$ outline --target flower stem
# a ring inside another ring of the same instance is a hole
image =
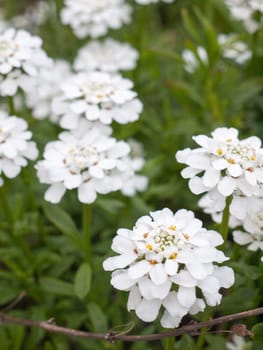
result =
[[[170,338],[165,338],[164,341],[164,350],[174,350],[175,341],[175,337],[168,337]]]
[[[227,198],[226,196],[226,204],[223,213],[222,221],[220,227],[220,231],[225,243],[226,243],[228,234],[228,228],[230,213],[230,205],[232,200],[232,196],[228,196]]]
[[[90,205],[86,204],[83,204],[82,220],[83,230],[83,246],[84,256],[86,261],[89,262],[91,261],[91,234],[90,230],[91,222],[91,209]]]
[[[12,116],[16,114],[15,111],[14,101],[12,96],[8,96],[7,99],[9,111],[9,114]]]
[[[6,219],[10,225],[11,227],[13,223],[13,219],[12,215],[8,201],[8,198],[7,198],[5,185],[2,185],[0,188],[1,205]]]

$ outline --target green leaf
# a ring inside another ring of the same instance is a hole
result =
[[[125,204],[121,201],[120,200],[103,198],[98,198],[96,202],[96,204],[106,211],[110,213],[111,214],[115,214],[119,212],[119,210],[123,208]]]
[[[74,291],[77,296],[81,299],[84,299],[89,292],[90,291],[91,283],[92,271],[90,265],[87,263],[83,263],[79,268],[76,274],[74,284]]]
[[[73,296],[74,294],[73,286],[70,283],[62,281],[58,279],[51,277],[41,277],[40,279],[40,283],[44,291],[46,291],[53,294],[64,295],[69,296]]]
[[[95,303],[92,302],[88,304],[88,312],[90,320],[93,326],[95,332],[106,332],[108,329],[108,324],[107,319],[101,308]]]
[[[0,286],[0,305],[3,304],[7,303],[11,301],[16,298],[21,291],[21,288],[19,291],[18,287],[11,285],[6,285],[2,282]]]
[[[68,236],[69,236],[74,239],[75,242],[79,242],[76,240],[79,235],[78,230],[75,224],[69,215],[61,208],[55,205],[54,205],[44,202],[43,205],[43,209],[46,216],[61,232]]]
[[[253,325],[252,331],[254,335],[254,340],[263,344],[263,323],[259,323],[254,326]]]

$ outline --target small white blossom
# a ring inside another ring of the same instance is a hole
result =
[[[254,17],[254,15],[256,11],[262,14],[263,14],[263,5],[262,0],[225,0],[226,5],[228,6],[231,14],[234,18],[243,22],[248,32],[252,33],[254,32],[259,28],[260,22],[256,21]]]
[[[131,16],[131,7],[122,0],[64,0],[64,7],[61,12],[61,19],[63,24],[67,24],[71,26],[75,34],[79,39],[88,36],[95,38],[106,34],[109,29],[119,29],[122,25],[130,22]]]
[[[135,68],[138,57],[138,52],[127,43],[121,43],[113,39],[109,38],[102,42],[96,41],[92,41],[83,47],[79,50],[77,56],[73,65],[76,71],[87,71],[98,70],[106,72],[115,73],[122,70],[130,70]]]
[[[238,131],[234,128],[218,128],[212,133],[212,137],[208,137],[204,135],[199,135],[192,138],[200,147],[194,150],[188,149],[176,152],[176,158],[178,162],[188,165],[181,173],[184,178],[189,178],[189,188],[195,194],[200,194],[205,192],[218,191],[222,196],[226,197],[232,195],[235,191],[239,191],[245,196],[251,196],[255,194],[259,191],[259,184],[263,182],[263,168],[261,164],[262,153],[261,142],[259,138],[255,137],[250,137],[243,140],[238,140]]]
[[[182,209],[173,214],[171,210],[167,209],[151,212],[149,216],[144,216],[139,219],[132,230],[124,229],[118,229],[117,236],[113,239],[112,250],[119,255],[105,259],[103,265],[104,269],[112,272],[111,284],[117,289],[129,292],[128,310],[134,310],[139,318],[146,322],[152,322],[157,318],[160,308],[163,307],[164,311],[161,321],[163,327],[172,328],[178,326],[183,316],[189,313],[194,314],[204,310],[206,301],[209,306],[214,306],[220,303],[222,295],[218,292],[221,287],[228,288],[234,283],[233,269],[226,267],[221,267],[216,264],[229,259],[215,247],[223,243],[222,237],[216,232],[202,228],[202,222],[194,217],[193,212]]]
[[[237,39],[236,34],[219,34],[217,40],[222,52],[222,57],[232,60],[238,64],[242,64],[249,60],[252,56],[252,52],[250,51],[245,43]],[[209,61],[208,54],[205,48],[201,46],[198,46],[195,52],[189,49],[184,49],[182,53],[182,58],[184,62],[184,67],[186,71],[190,73],[194,73],[201,65],[208,66]]]
[[[44,160],[39,161],[36,165],[37,172],[40,182],[51,185],[45,194],[45,199],[53,203],[59,203],[66,190],[77,189],[79,201],[83,203],[91,203],[95,201],[98,193],[105,194],[114,191],[120,190],[126,185],[122,182],[127,178],[126,171],[130,177],[132,168],[127,158],[131,147],[126,142],[118,141],[110,136],[111,132],[111,127],[99,123],[82,120],[79,124],[78,128],[68,132],[62,132],[59,136],[59,140],[51,142],[47,144],[44,152]]]
[[[226,346],[227,348],[227,350],[243,350],[247,349],[247,344],[244,339],[244,337],[239,336],[235,334],[234,334],[231,342],[227,342]]]
[[[40,68],[50,66],[51,61],[41,47],[42,41],[39,37],[33,36],[29,33],[23,30],[15,30],[13,27],[0,32],[0,93],[3,95],[14,95],[19,87],[26,90],[30,84],[28,77],[36,76],[38,73]]]
[[[133,196],[137,192],[141,192],[147,189],[148,182],[148,178],[142,175],[138,175],[137,172],[141,170],[145,163],[143,156],[143,146],[137,141],[133,139],[127,141],[130,147],[130,153],[127,158],[127,162],[129,166],[127,166],[127,170],[123,175],[123,185],[121,191],[123,195],[129,196]],[[131,171],[128,171],[129,167]]]
[[[71,71],[69,63],[65,61],[61,60],[53,61],[52,66],[48,69],[42,68],[37,76],[32,79],[31,88],[27,91],[26,96],[26,103],[28,107],[32,108],[33,112],[33,117],[40,119],[48,118],[54,122],[58,120],[58,117],[53,114],[51,106],[54,99],[62,93],[60,86],[61,86],[61,83],[71,75]]]
[[[60,86],[64,94],[54,100],[53,105],[53,112],[57,115],[61,115],[60,124],[63,128],[70,129],[77,127],[80,118],[85,118],[92,121],[98,120],[106,124],[110,124],[113,120],[121,124],[125,124],[137,120],[142,110],[142,103],[136,97],[137,94],[132,90],[133,85],[132,81],[123,78],[119,75],[111,75],[106,72],[83,72],[73,76]]]
[[[7,178],[14,178],[20,173],[21,167],[25,167],[28,163],[28,159],[33,160],[37,158],[38,154],[35,142],[30,141],[32,134],[31,132],[27,130],[27,125],[26,121],[22,119],[15,116],[10,116],[6,113],[0,110],[0,174],[4,174]],[[0,176],[0,185],[3,185],[3,180]]]

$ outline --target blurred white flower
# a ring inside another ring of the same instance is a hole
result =
[[[128,156],[130,148],[126,142],[118,141],[110,135],[112,131],[110,127],[102,124],[85,120],[81,120],[77,128],[69,132],[62,132],[59,136],[59,141],[49,142],[46,146],[44,153],[44,160],[39,161],[36,165],[37,172],[40,182],[51,185],[45,194],[45,199],[53,203],[58,203],[61,199],[67,189],[78,189],[78,200],[83,203],[91,203],[95,201],[98,193],[105,194],[114,191],[121,190],[125,185],[123,182],[127,177],[126,173],[131,176],[132,165],[130,164]]]
[[[93,121],[98,120],[106,124],[110,124],[113,120],[121,124],[125,124],[137,120],[142,110],[142,103],[136,97],[137,94],[132,90],[133,85],[132,81],[123,78],[119,75],[111,75],[107,73],[95,71],[97,72],[84,72],[74,75],[61,85],[63,93],[60,97],[53,100],[53,111],[56,115],[61,116],[60,124],[63,128],[70,129],[77,127],[80,119],[85,118]]]
[[[234,334],[231,342],[227,342],[226,346],[227,348],[227,350],[243,350],[247,349],[245,339],[244,341],[244,337],[239,336],[235,334]]]
[[[234,18],[243,22],[248,32],[252,33],[256,31],[259,27],[260,26],[260,22],[255,20],[254,15],[256,10],[260,13],[263,13],[263,5],[262,0],[225,0],[226,5],[228,6],[231,14]]]
[[[121,43],[113,39],[109,38],[102,42],[96,41],[92,41],[83,47],[79,50],[77,56],[73,65],[76,71],[88,71],[97,70],[114,73],[123,70],[130,70],[135,68],[138,57],[138,52],[127,43]]]
[[[129,196],[133,196],[137,192],[141,192],[147,189],[148,182],[148,178],[142,175],[138,175],[137,172],[141,170],[145,163],[144,157],[144,152],[142,144],[137,141],[133,139],[129,139],[128,143],[130,147],[130,152],[128,158],[127,156],[127,161],[128,165],[127,169],[123,175],[123,185],[121,191],[123,195]],[[130,168],[130,171],[127,170]]]
[[[129,292],[128,310],[134,310],[139,318],[146,322],[155,321],[162,305],[165,310],[161,320],[162,327],[172,328],[178,326],[183,316],[188,313],[195,314],[205,309],[205,301],[209,306],[214,306],[220,303],[222,297],[218,289],[230,287],[234,282],[234,274],[232,269],[228,267],[221,267],[216,264],[229,259],[222,252],[214,248],[223,243],[222,237],[216,232],[202,228],[202,222],[194,217],[193,212],[182,209],[173,214],[170,209],[166,208],[158,211],[151,212],[149,216],[144,216],[137,220],[133,230],[121,229],[117,230],[117,236],[113,239],[112,250],[119,255],[108,258],[104,261],[103,266],[106,271],[113,271],[111,283],[115,288]]]
[[[230,34],[221,34],[217,36],[218,44],[221,48],[223,57],[232,60],[238,64],[242,64],[251,58],[252,54],[245,43],[237,39],[237,36],[232,33]],[[208,66],[209,59],[208,54],[205,48],[201,46],[198,46],[195,52],[189,49],[184,49],[182,52],[182,58],[184,63],[184,67],[186,71],[190,73],[194,73],[201,65]]]
[[[53,99],[60,95],[62,92],[60,87],[62,82],[66,79],[71,75],[71,69],[69,64],[67,61],[59,60],[54,60],[51,67],[47,68],[42,68],[37,76],[33,77],[31,81],[31,87],[26,93],[26,102],[27,106],[33,110],[33,117],[40,119],[49,118],[52,122],[58,121],[58,117],[53,114],[51,106]]]
[[[38,26],[42,25],[48,18],[50,15],[51,10],[55,12],[55,8],[52,9],[51,4],[51,2],[41,1],[37,1],[32,5],[27,7],[24,13],[11,18],[10,23],[13,27],[21,29],[25,29],[31,31],[31,32],[36,30]]]
[[[252,53],[244,42],[237,40],[235,34],[220,34],[218,37],[218,42],[222,48],[223,52],[223,57],[230,59],[234,61],[239,64],[243,64],[244,63],[252,57]]]
[[[232,195],[235,191],[239,191],[245,196],[251,196],[255,194],[259,191],[259,184],[263,182],[263,168],[261,163],[262,151],[260,138],[254,137],[250,137],[243,140],[238,140],[238,130],[234,128],[218,128],[212,132],[212,137],[208,137],[204,135],[193,136],[193,140],[201,147],[193,150],[188,148],[182,151],[178,151],[176,154],[177,161],[188,166],[181,173],[184,178],[189,178],[189,188],[194,194],[198,194],[206,192],[217,191],[225,197]]]
[[[14,95],[19,87],[26,90],[30,84],[28,77],[36,76],[38,74],[40,67],[48,67],[51,65],[51,61],[41,47],[42,43],[41,38],[34,36],[23,30],[15,30],[13,27],[0,32],[0,93],[3,95]]]
[[[109,29],[119,29],[122,25],[130,22],[131,16],[131,7],[123,0],[64,0],[64,7],[61,12],[61,19],[63,24],[67,24],[71,26],[75,34],[79,38],[83,38],[87,36],[98,37],[106,34]]]
[[[26,121],[22,119],[15,116],[10,116],[6,113],[0,110],[0,174],[4,174],[7,178],[14,178],[20,173],[21,167],[25,167],[28,163],[28,159],[33,160],[37,158],[38,154],[35,142],[30,141],[32,134],[31,132],[27,130],[27,125]],[[0,176],[0,185],[3,185],[3,180]]]
[[[199,46],[198,46],[195,53],[194,51],[188,49],[184,49],[182,53],[182,58],[184,62],[184,67],[187,72],[192,73],[200,66],[200,62],[201,63],[205,65],[208,65],[208,55],[206,51],[203,47]]]

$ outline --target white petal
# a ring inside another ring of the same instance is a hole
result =
[[[119,268],[123,268],[125,267],[134,261],[137,257],[137,255],[131,252],[130,254],[124,254],[106,259],[103,263],[103,266],[104,270],[108,271],[112,271]]]
[[[176,317],[177,316],[182,317],[187,313],[188,309],[187,307],[183,307],[178,301],[178,297],[176,292],[173,291],[168,294],[168,295],[163,301],[162,303],[172,317]]]
[[[128,271],[118,271],[118,273],[112,275],[111,282],[111,283],[116,289],[123,290],[127,290],[131,288],[136,282],[136,280],[130,278],[127,272]]]
[[[127,306],[128,311],[135,310],[137,306],[141,300],[141,295],[137,286],[134,286],[130,291],[128,299]]]
[[[155,284],[160,285],[158,284],[163,284],[167,279],[167,275],[164,269],[164,265],[162,264],[157,264],[153,266],[149,273],[151,279]]]
[[[234,177],[238,177],[242,175],[243,171],[243,170],[239,164],[232,164],[234,165],[230,165],[228,168],[228,171],[230,175]]]
[[[190,178],[189,185],[189,189],[190,189],[192,193],[197,194],[197,195],[202,193],[206,191],[207,191],[207,187],[203,184],[202,179],[199,178],[199,177],[195,177],[191,179]]]
[[[181,321],[182,317],[176,316],[177,317],[173,317],[168,313],[170,312],[165,311],[163,317],[161,319],[161,323],[162,327],[167,328],[174,328],[178,327]]]
[[[188,263],[186,266],[191,275],[196,279],[200,280],[205,278],[208,274],[208,272],[206,268],[203,264],[196,262],[194,263]]]
[[[206,170],[204,175],[203,178],[203,184],[208,187],[212,188],[212,187],[216,186],[220,179],[220,171],[217,170],[211,167]]]
[[[192,277],[192,275],[186,270],[181,270],[179,273],[172,277],[171,278],[172,282],[173,282],[176,284],[186,287],[195,287],[197,283],[196,279]]]
[[[174,259],[167,259],[165,262],[165,267],[164,265],[165,270],[168,275],[172,276],[176,274],[178,269],[178,264],[176,260]]]
[[[203,292],[213,293],[217,293],[220,287],[218,279],[213,276],[209,276],[204,279],[198,282],[198,286],[200,287]]]
[[[44,197],[46,201],[53,203],[57,203],[60,201],[64,194],[66,190],[63,184],[60,183],[58,184],[51,185],[45,193],[45,195]]]
[[[181,286],[179,286],[178,293],[178,300],[181,305],[187,308],[191,307],[195,302],[196,299],[195,288],[189,288]]]
[[[218,189],[220,193],[224,196],[228,196],[232,194],[236,188],[236,184],[235,180],[229,177],[225,177],[219,182],[218,187]]]
[[[151,269],[153,265],[151,265],[148,261],[144,260],[137,262],[129,268],[128,272],[130,277],[134,279],[135,279],[139,278],[148,273]]]
[[[161,305],[161,301],[157,299],[153,300],[148,300],[142,299],[141,301],[136,308],[136,310],[135,311],[137,316],[142,320],[146,322],[151,322],[155,320],[157,318],[159,310]]]

